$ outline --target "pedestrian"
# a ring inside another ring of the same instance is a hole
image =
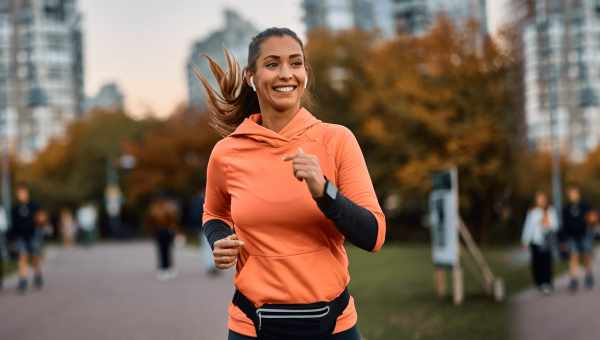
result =
[[[92,245],[95,240],[96,232],[97,215],[97,211],[96,206],[92,203],[88,202],[80,207],[77,211],[77,223],[81,231],[82,235],[81,240],[83,245],[89,246]]]
[[[323,123],[305,108],[311,78],[302,42],[294,32],[286,28],[268,28],[250,41],[247,66],[243,71],[229,52],[225,50],[228,68],[226,72],[208,56],[210,66],[221,91],[212,89],[204,76],[197,74],[207,92],[212,126],[225,137],[214,146],[208,163],[206,193],[203,218],[204,231],[212,248],[216,266],[222,270],[236,266],[235,295],[229,308],[228,339],[360,339],[355,304],[347,288],[350,279],[344,239],[367,251],[378,251],[385,240],[385,217],[378,203],[359,144],[351,131],[340,125]]]
[[[19,293],[23,294],[27,291],[29,270],[30,264],[33,268],[34,276],[34,286],[40,290],[43,286],[43,279],[41,267],[41,261],[43,236],[40,229],[36,227],[36,223],[35,218],[40,206],[31,200],[29,188],[23,182],[16,185],[16,201],[11,212],[11,232],[14,238],[18,255],[18,275],[19,277],[17,289]]]
[[[569,269],[570,279],[568,288],[572,292],[577,292],[579,285],[579,279],[580,261],[582,258],[585,270],[584,282],[585,286],[590,289],[594,287],[594,278],[592,270],[592,260],[593,236],[592,231],[588,226],[588,217],[591,210],[589,205],[582,200],[579,188],[575,186],[570,186],[567,191],[568,202],[563,206],[563,220],[561,233],[564,243],[563,247],[567,248],[569,252]]]
[[[47,239],[52,237],[54,232],[53,228],[50,222],[50,219],[48,213],[45,209],[39,209],[34,218],[35,218],[36,227],[39,231],[43,240]]]
[[[528,212],[524,225],[522,235],[522,244],[524,248],[530,250],[531,257],[531,269],[534,282],[537,288],[546,295],[551,293],[553,289],[553,245],[554,235],[558,229],[558,222],[556,214],[553,207],[549,206],[546,194],[542,192],[538,192],[535,196],[535,205]]]
[[[77,225],[69,208],[62,208],[60,215],[60,227],[61,235],[64,247],[68,248],[73,246],[75,238],[77,231]]]
[[[163,281],[169,280],[175,278],[177,273],[174,267],[173,254],[173,246],[177,234],[178,228],[177,224],[179,215],[177,206],[175,202],[166,198],[158,198],[151,203],[148,209],[146,222],[146,226],[153,234],[157,252],[157,264],[158,270],[157,275],[157,279]]]
[[[6,238],[6,233],[8,229],[8,223],[6,213],[4,207],[0,206],[0,290],[4,289],[3,288],[4,270],[4,263],[8,257],[8,250]]]
[[[588,222],[587,220],[588,227],[589,231],[590,229],[591,235],[593,240],[597,240],[599,238],[600,234],[600,215],[597,210],[593,209],[588,213]]]

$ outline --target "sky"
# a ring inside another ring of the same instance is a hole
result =
[[[223,10],[229,8],[236,10],[246,19],[254,23],[259,30],[274,26],[286,26],[303,36],[305,30],[302,20],[301,0],[126,0],[79,0],[79,6],[83,15],[85,74],[85,95],[94,95],[104,83],[117,82],[125,96],[127,110],[135,116],[141,116],[150,112],[163,117],[171,113],[176,105],[187,100],[185,65],[192,43],[207,36],[213,31],[221,29],[224,21]],[[488,16],[493,30],[502,18],[501,10],[504,0],[488,0]]]

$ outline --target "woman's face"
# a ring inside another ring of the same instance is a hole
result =
[[[545,207],[547,204],[547,199],[545,195],[546,194],[539,194],[537,195],[536,196],[536,206],[539,207]]]
[[[256,61],[256,73],[247,75],[247,81],[250,82],[250,76],[253,76],[254,85],[255,84],[260,106],[262,111],[273,110],[281,112],[295,108],[299,108],[301,99],[304,92],[304,85],[307,80],[307,74],[304,62],[304,57],[301,47],[298,42],[291,37],[287,36],[278,36],[267,38],[260,46],[260,53]]]

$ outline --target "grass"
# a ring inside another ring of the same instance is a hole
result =
[[[434,290],[431,252],[428,244],[398,244],[385,246],[378,254],[371,254],[356,248],[348,248],[352,281],[349,289],[356,300],[359,317],[359,327],[366,340],[389,339],[407,339],[422,340],[431,339],[492,340],[509,338],[510,311],[508,302],[496,303],[484,293],[478,278],[465,270],[465,300],[462,306],[454,306],[450,297],[443,300],[437,298]],[[494,273],[504,279],[508,297],[530,285],[529,266],[525,263],[515,264],[510,255],[516,249],[510,248],[484,250],[484,255],[490,264]]]
[[[3,266],[3,273],[0,274],[1,276],[2,274],[4,279],[5,279],[14,272],[16,271],[16,262],[12,261],[4,261]]]

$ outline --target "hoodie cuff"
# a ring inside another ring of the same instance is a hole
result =
[[[234,234],[233,230],[224,222],[218,219],[214,219],[206,222],[202,227],[204,235],[205,235],[210,246],[214,251],[214,243],[219,240],[226,238],[230,235]]]

